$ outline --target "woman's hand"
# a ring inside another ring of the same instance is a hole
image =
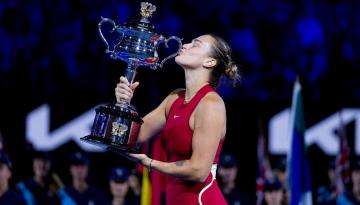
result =
[[[146,167],[149,167],[151,159],[146,155],[144,154],[138,154],[128,153],[124,153],[123,156],[124,156],[130,160],[135,161],[133,162],[139,163]]]
[[[129,84],[128,80],[124,77],[122,76],[120,77],[120,81],[117,85],[115,89],[115,95],[118,103],[122,101],[125,101],[130,102],[133,96],[134,91],[139,84],[139,82],[136,82],[132,84]]]

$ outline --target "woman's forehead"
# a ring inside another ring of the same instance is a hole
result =
[[[198,41],[202,43],[211,43],[209,44],[213,43],[214,39],[209,35],[203,35],[198,37],[192,40],[194,41]]]

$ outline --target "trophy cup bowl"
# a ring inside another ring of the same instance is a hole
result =
[[[118,59],[127,62],[127,67],[125,70],[125,76],[131,85],[135,77],[138,66],[146,67],[153,69],[162,68],[165,61],[176,56],[182,45],[181,39],[175,36],[167,38],[155,31],[154,26],[150,23],[148,19],[157,8],[148,2],[141,2],[141,18],[126,23],[122,25],[118,25],[112,20],[108,18],[102,18],[98,25],[99,34],[106,46],[106,53],[109,53],[112,59]],[[92,126],[90,135],[81,138],[81,140],[104,148],[104,149],[115,152],[120,154],[126,152],[137,153],[141,152],[136,142],[143,121],[139,115],[135,107],[126,101],[121,101],[116,103],[111,103],[97,107],[94,121]],[[172,40],[177,41],[179,47],[177,51],[165,58],[159,64],[159,57],[157,52],[159,44],[163,44],[168,48],[168,42]],[[102,32],[102,25],[109,22],[113,27],[111,33],[116,32],[119,36],[110,50],[109,44]]]

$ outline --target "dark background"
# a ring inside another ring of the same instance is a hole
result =
[[[183,38],[185,43],[200,35],[212,32],[217,33],[229,42],[233,49],[234,58],[240,67],[243,78],[242,83],[233,88],[231,82],[225,80],[218,89],[227,104],[228,128],[224,149],[236,153],[240,163],[239,184],[242,190],[254,197],[257,159],[256,154],[258,131],[258,120],[262,120],[266,132],[268,120],[275,114],[290,106],[293,84],[298,75],[303,85],[306,123],[308,127],[342,108],[358,107],[360,100],[360,5],[359,1],[309,1],[227,0],[223,1],[209,0],[194,0],[173,1],[150,1],[158,7],[150,21],[155,25],[156,30],[166,36],[174,35]],[[100,0],[87,1],[83,0],[2,0],[0,6],[0,126],[6,150],[14,163],[15,180],[20,180],[31,176],[31,145],[25,141],[25,118],[28,112],[45,103],[51,106],[51,129],[55,129],[96,105],[114,100],[114,89],[126,66],[124,62],[111,60],[105,53],[105,46],[98,35],[97,26],[101,16],[110,18],[120,25],[139,16],[140,1]],[[136,79],[140,84],[132,102],[143,116],[161,102],[164,97],[175,88],[184,87],[182,69],[171,60],[162,70],[140,69]],[[111,153],[89,153],[92,159],[92,182],[98,185],[106,186],[107,173],[110,167],[116,164],[125,164],[129,166],[133,164]],[[326,163],[329,158],[317,146],[310,146],[310,152],[314,186],[326,183],[325,172]],[[62,177],[65,182],[69,182],[67,158],[71,152],[79,149],[74,142],[70,142],[60,148],[52,151],[55,169]],[[353,142],[352,124],[348,125],[350,142]],[[271,156],[272,162],[281,156]]]

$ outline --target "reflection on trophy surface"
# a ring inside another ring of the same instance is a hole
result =
[[[141,18],[117,26],[114,21],[108,18],[102,18],[98,25],[99,34],[106,46],[106,53],[109,53],[112,59],[119,59],[128,63],[125,72],[125,76],[131,85],[135,77],[138,66],[147,67],[154,69],[161,68],[165,61],[175,56],[182,46],[181,38],[173,36],[166,38],[155,31],[154,26],[150,23],[148,19],[156,9],[155,5],[145,2],[141,2]],[[81,138],[83,141],[97,145],[111,151],[120,152],[140,152],[136,143],[140,128],[143,122],[141,118],[138,114],[135,107],[128,102],[123,101],[119,103],[111,103],[106,105],[102,105],[96,108],[96,115],[91,130],[91,134]],[[159,45],[163,43],[167,47],[170,40],[176,40],[179,46],[177,51],[159,62],[159,57],[157,51]],[[110,33],[116,32],[118,37],[111,49],[109,44],[102,32],[102,25],[109,22],[113,27]]]

